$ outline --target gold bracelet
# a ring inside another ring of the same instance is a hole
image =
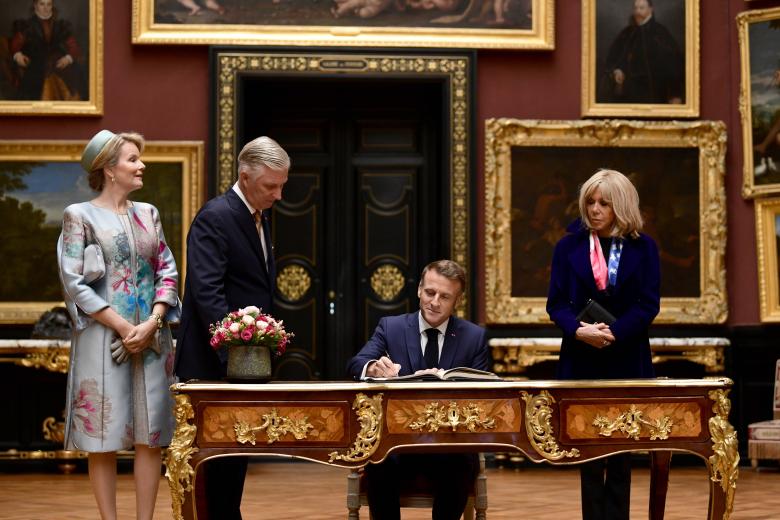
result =
[[[156,313],[152,313],[149,317],[148,320],[154,319],[156,323],[157,329],[161,329],[163,326],[163,321],[162,316]]]

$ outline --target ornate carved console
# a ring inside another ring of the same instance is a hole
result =
[[[710,483],[709,519],[728,519],[732,509],[739,463],[736,434],[728,421],[730,380],[723,378],[699,380],[532,381],[476,383],[313,383],[246,385],[192,382],[173,385],[177,429],[166,459],[166,474],[172,491],[174,519],[205,519],[207,514],[199,466],[206,460],[217,456],[266,454],[298,457],[329,465],[353,468],[383,460],[390,451],[502,451],[517,450],[535,462],[572,465],[622,451],[647,450],[653,454],[650,518],[663,518],[670,453],[676,451],[696,454],[706,461]]]
[[[523,376],[527,368],[542,362],[558,360],[561,342],[561,338],[542,338],[518,337],[516,338],[494,338],[489,341],[493,363],[493,370],[504,377]],[[686,361],[703,366],[708,375],[722,374],[724,370],[725,348],[731,344],[727,338],[717,337],[681,337],[679,338],[651,338],[650,343],[653,363],[658,364],[673,361]]]

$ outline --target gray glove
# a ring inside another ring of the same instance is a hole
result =
[[[121,364],[129,358],[131,354],[125,347],[123,343],[121,338],[117,338],[110,344],[111,354],[113,359],[117,364]]]

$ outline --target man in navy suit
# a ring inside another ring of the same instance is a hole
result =
[[[370,340],[348,364],[348,372],[358,380],[367,377],[394,377],[416,373],[420,374],[462,366],[488,371],[488,353],[484,328],[452,315],[466,287],[466,275],[462,267],[451,260],[439,260],[428,265],[423,269],[418,290],[420,312],[382,318]],[[398,483],[420,473],[432,483],[434,495],[433,520],[458,520],[464,511],[468,493],[473,487],[478,468],[476,455],[465,454],[390,454],[383,463],[367,465],[368,498],[372,516],[376,520],[400,520],[399,492]]]
[[[209,325],[222,320],[228,312],[251,305],[259,307],[266,313],[272,313],[275,267],[271,244],[270,228],[266,214],[274,202],[281,199],[283,186],[287,182],[290,163],[288,155],[274,140],[267,137],[259,137],[245,145],[238,157],[238,180],[228,191],[205,204],[192,222],[187,239],[187,273],[181,323],[179,331],[174,369],[180,380],[199,379],[220,379],[226,375],[226,353],[222,350],[215,352],[210,345]],[[206,463],[205,480],[209,517],[228,520],[241,518],[240,505],[247,464],[247,457],[225,457]]]

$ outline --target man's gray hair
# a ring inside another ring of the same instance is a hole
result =
[[[251,170],[257,170],[259,167],[264,166],[273,170],[282,170],[287,171],[290,167],[290,158],[284,149],[274,140],[266,136],[261,136],[247,143],[240,152],[238,158],[239,172],[244,168]]]

